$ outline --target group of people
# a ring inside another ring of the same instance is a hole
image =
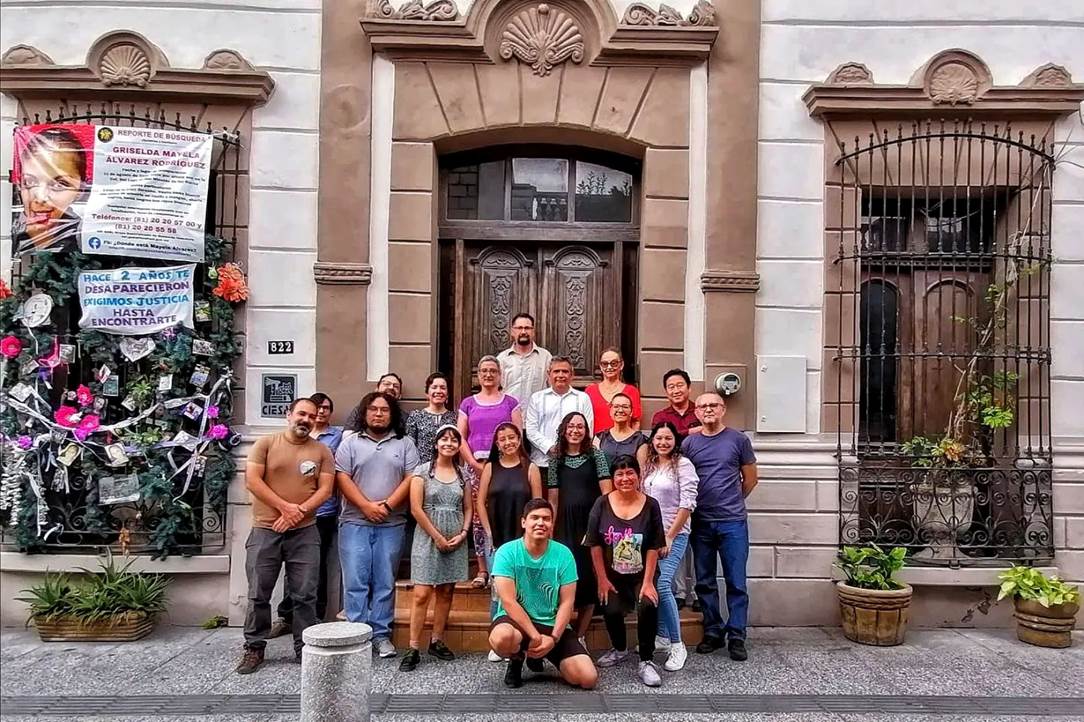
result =
[[[689,374],[674,368],[662,377],[669,405],[654,415],[650,429],[643,429],[640,393],[622,380],[621,351],[609,347],[600,356],[602,380],[581,391],[572,387],[573,364],[534,343],[534,319],[523,313],[512,319],[510,349],[478,360],[479,391],[451,408],[449,378],[437,371],[425,380],[426,405],[405,415],[400,407],[402,379],[387,373],[349,415],[345,429],[329,425],[334,406],[325,393],[293,401],[284,432],[258,439],[247,461],[246,481],[253,498],[253,529],[246,544],[249,600],[241,674],[260,667],[267,638],[292,631],[298,660],[304,628],[327,615],[327,558],[336,541],[341,568],[345,619],[371,625],[375,652],[385,658],[398,655],[391,639],[396,573],[408,542],[413,593],[408,647],[399,669],[412,672],[420,663],[429,606],[433,606],[427,655],[443,661],[455,658],[443,639],[457,583],[467,581],[472,549],[478,572],[471,584],[492,589],[490,660],[507,662],[505,684],[520,687],[523,666],[538,674],[547,658],[570,685],[590,689],[597,682],[597,668],[619,665],[631,657],[625,616],[635,612],[639,679],[649,687],[662,684],[655,650],[666,650],[665,671],[682,670],[689,654],[682,640],[679,609],[692,595],[686,569],[690,557],[704,632],[696,651],[709,654],[725,646],[733,660],[746,660],[748,534],[744,499],[757,483],[756,461],[748,436],[724,425],[725,399],[708,392],[691,401]],[[612,648],[593,660],[584,640],[596,611],[602,615]],[[273,625],[269,599],[285,565],[284,597]],[[721,615],[717,576],[721,557],[728,618]]]

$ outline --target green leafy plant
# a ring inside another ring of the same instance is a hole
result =
[[[228,618],[223,615],[216,615],[207,619],[200,625],[202,629],[211,630],[227,626],[228,622]]]
[[[117,622],[132,614],[142,614],[153,616],[165,610],[168,580],[161,575],[128,571],[136,559],[130,559],[118,566],[112,555],[108,554],[105,560],[99,563],[100,573],[80,568],[88,577],[73,583],[68,574],[47,572],[40,583],[22,591],[26,596],[17,598],[30,606],[28,622],[50,622],[62,617],[72,617],[84,623]]]
[[[1009,596],[1025,600],[1038,601],[1044,608],[1067,603],[1078,603],[1080,599],[1079,589],[1062,581],[1055,575],[1047,577],[1040,570],[1033,567],[1015,565],[1010,569],[1000,573],[998,577],[1001,581],[998,597],[999,601]]]
[[[895,580],[894,576],[903,566],[907,552],[904,547],[895,547],[887,552],[878,545],[872,543],[862,547],[853,547],[847,546],[842,549],[837,565],[844,573],[848,585],[862,589],[889,590],[902,589],[904,585]]]

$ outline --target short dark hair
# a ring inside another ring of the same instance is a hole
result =
[[[630,469],[636,472],[637,476],[641,476],[641,471],[639,463],[635,456],[627,454],[623,454],[616,457],[610,466],[611,476],[615,475],[618,470],[625,469]]]
[[[329,405],[329,409],[332,413],[334,410],[334,403],[330,396],[321,392],[316,392],[309,397],[310,400],[317,404],[318,408],[325,402]]]
[[[524,519],[533,511],[540,509],[545,509],[549,510],[552,516],[554,513],[554,509],[552,505],[548,500],[541,498],[532,498],[525,504],[520,518]]]
[[[522,318],[526,319],[530,322],[533,327],[536,323],[534,318],[531,314],[524,312],[519,312],[513,316],[510,322],[510,325],[514,325],[516,321]]]
[[[675,368],[668,371],[663,375],[663,379],[662,381],[664,389],[669,378],[673,376],[680,376],[685,381],[686,385],[691,386],[691,381],[690,377],[686,371],[680,368]]]
[[[447,393],[446,406],[449,408],[453,408],[453,402],[451,394],[451,384],[450,380],[446,374],[440,371],[436,371],[428,375],[425,380],[424,387],[425,394],[428,395],[430,386],[432,382],[438,379],[442,379],[445,381]]]
[[[383,374],[378,378],[377,385],[379,385],[385,378],[390,377],[394,377],[399,383],[402,387],[403,382],[401,377],[397,373],[393,372],[388,372]]]
[[[572,361],[568,356],[560,355],[553,355],[551,358],[547,366],[547,372],[551,369],[554,364],[561,363],[567,364],[574,371],[575,367]]]
[[[318,406],[318,403],[309,397],[299,397],[292,400],[288,408],[288,412],[292,413],[301,402],[308,402]]]
[[[365,395],[359,403],[359,413],[353,430],[360,434],[368,430],[366,415],[368,407],[378,398],[383,399],[389,404],[390,412],[389,429],[397,436],[403,436],[402,411],[397,399],[385,392],[373,391]]]

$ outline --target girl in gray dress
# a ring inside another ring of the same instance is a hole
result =
[[[411,573],[414,584],[409,647],[400,664],[400,671],[413,671],[420,661],[420,640],[423,632],[430,599],[435,596],[431,641],[428,647],[428,654],[446,662],[455,658],[442,639],[453,599],[455,584],[466,580],[468,572],[467,549],[466,542],[471,528],[473,507],[462,471],[458,464],[462,437],[455,425],[445,425],[436,430],[431,462],[418,467],[410,483],[410,506],[418,525],[412,544]]]

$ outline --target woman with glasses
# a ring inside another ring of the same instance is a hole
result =
[[[639,431],[642,414],[640,394],[635,386],[625,383],[622,377],[624,362],[620,350],[614,347],[609,347],[600,356],[599,367],[603,377],[601,381],[591,384],[584,390],[591,400],[594,417],[594,427],[591,432],[596,435],[614,425],[614,421],[610,413],[610,404],[616,394],[624,394],[630,403],[629,427]]]
[[[603,451],[611,463],[618,457],[624,455],[634,456],[642,463],[645,455],[640,450],[648,443],[642,432],[632,426],[632,400],[627,394],[620,392],[613,396],[609,404],[609,414],[613,421],[613,426],[595,435],[595,446]]]
[[[476,508],[478,508],[479,485],[485,463],[490,455],[496,431],[503,424],[512,424],[520,430],[523,426],[523,413],[518,401],[514,396],[501,392],[502,373],[500,364],[496,356],[488,355],[481,358],[478,363],[479,392],[464,399],[458,408],[457,427],[465,441],[461,448],[461,459],[472,471],[470,477],[472,494]],[[481,522],[480,514],[475,514],[472,532],[479,572],[471,584],[477,588],[484,587],[489,580],[487,558],[494,550],[489,548],[485,530]]]

